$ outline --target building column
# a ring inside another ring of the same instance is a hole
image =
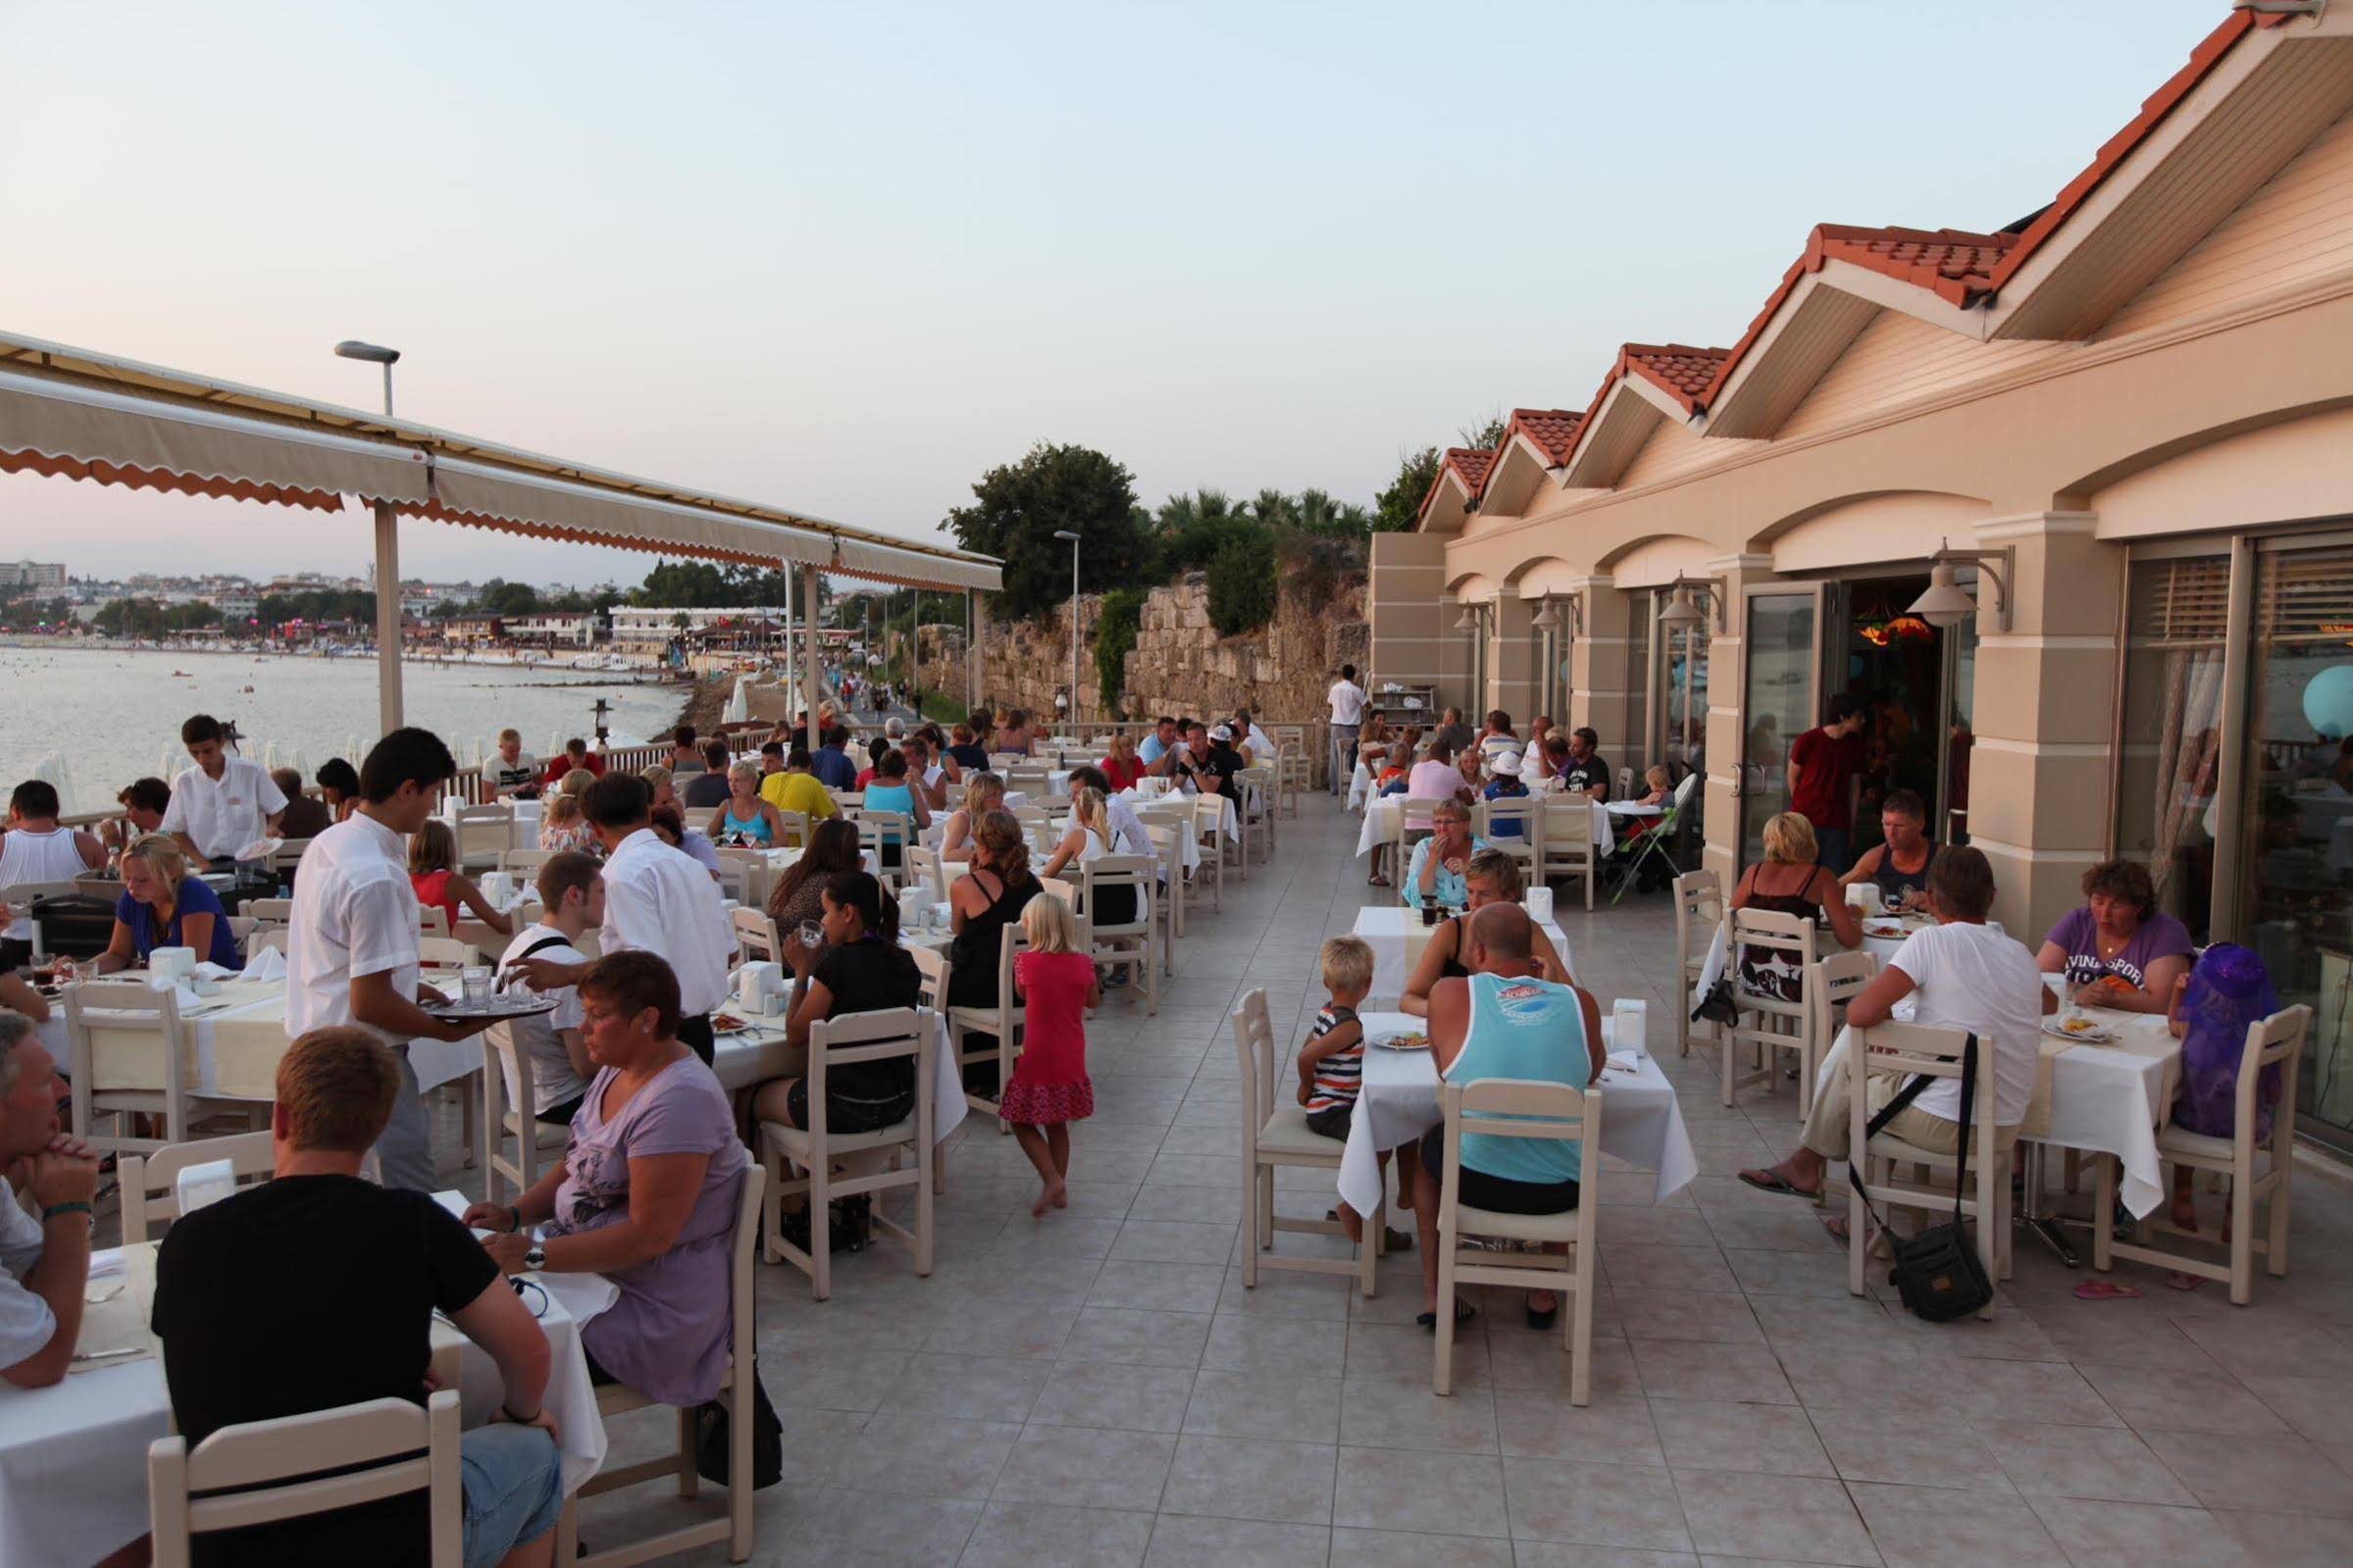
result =
[[[1443,683],[1449,647],[1461,639],[1451,628],[1456,609],[1444,596],[1446,536],[1417,533],[1381,532],[1371,535],[1369,597],[1369,670],[1360,673],[1368,684],[1377,680],[1402,684]]]
[[[1482,722],[1485,711],[1499,708],[1512,715],[1516,724],[1522,727],[1533,713],[1537,695],[1538,634],[1531,625],[1536,605],[1507,588],[1499,594],[1490,611],[1491,643],[1488,660],[1490,675],[1487,691],[1480,696],[1474,722]]]
[[[1709,703],[1706,722],[1706,773],[1702,787],[1705,836],[1704,868],[1714,872],[1727,893],[1737,880],[1741,862],[1741,765],[1747,744],[1743,725],[1743,697],[1747,684],[1744,591],[1748,586],[1776,580],[1770,555],[1739,554],[1709,560],[1710,595],[1721,603],[1721,619],[1715,602],[1706,606],[1709,646]],[[1816,627],[1817,656],[1825,629]]]
[[[1967,825],[1972,844],[1988,856],[1998,888],[1993,916],[2030,947],[2056,919],[2080,903],[2080,877],[2107,853],[2113,809],[2111,768],[2117,662],[2123,590],[2118,548],[2095,538],[2092,513],[2054,511],[1988,520],[1975,526],[1974,548],[2015,551],[2015,572],[1993,565],[2009,579],[2010,630],[1999,630],[1989,573],[1981,567],[1976,585],[1979,642],[1971,699],[1961,711],[1970,720]]]
[[[1563,596],[1578,600],[1579,631],[1568,637],[1568,700],[1565,711],[1552,715],[1557,729],[1564,732],[1590,726],[1621,752],[1626,746],[1628,661],[1633,596],[1615,587],[1610,575],[1595,575],[1570,582]]]

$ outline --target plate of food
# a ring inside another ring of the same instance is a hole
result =
[[[1866,936],[1884,938],[1902,938],[1911,935],[1910,928],[1899,922],[1883,920],[1866,921],[1863,928]]]
[[[719,1012],[711,1015],[710,1022],[714,1037],[727,1037],[742,1034],[750,1031],[751,1025],[742,1017],[728,1012]]]
[[[1431,1041],[1425,1032],[1407,1032],[1377,1038],[1372,1043],[1378,1048],[1396,1051],[1418,1051],[1430,1048]]]
[[[2044,1034],[2075,1042],[2097,1043],[2114,1040],[2117,1037],[2114,1031],[2079,1013],[2075,1013],[2045,1019],[2041,1027]]]

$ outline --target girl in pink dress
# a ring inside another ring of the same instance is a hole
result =
[[[1025,905],[1020,919],[1028,947],[1014,957],[1014,986],[1027,1011],[1022,1049],[1001,1098],[1000,1113],[1042,1178],[1042,1191],[1032,1210],[1034,1219],[1067,1204],[1066,1189],[1070,1156],[1067,1123],[1092,1116],[1093,1090],[1086,1072],[1084,1014],[1101,1001],[1095,965],[1082,946],[1077,922],[1060,896],[1043,892]]]

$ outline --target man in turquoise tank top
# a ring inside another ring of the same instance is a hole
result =
[[[1575,985],[1545,982],[1533,957],[1533,925],[1518,904],[1496,903],[1480,908],[1470,921],[1464,958],[1470,976],[1438,980],[1428,997],[1428,1029],[1437,1071],[1450,1084],[1505,1078],[1556,1083],[1585,1088],[1597,1079],[1606,1054],[1599,1049],[1599,1013],[1594,998]],[[1558,1214],[1577,1207],[1582,1165],[1580,1140],[1505,1138],[1467,1134],[1461,1138],[1458,1202],[1466,1206],[1518,1214]],[[1423,1138],[1414,1202],[1427,1308],[1416,1321],[1435,1330],[1439,1241],[1436,1230],[1445,1138],[1435,1133]],[[1526,1311],[1530,1328],[1550,1328],[1559,1302],[1550,1291],[1530,1291]],[[1470,1315],[1468,1303],[1458,1300],[1451,1308],[1458,1321]]]

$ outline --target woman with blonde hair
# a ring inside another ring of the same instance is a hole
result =
[[[759,794],[761,777],[757,763],[745,761],[732,764],[727,771],[729,797],[713,809],[704,832],[713,842],[767,849],[782,844],[786,826],[777,806]]]
[[[578,795],[560,789],[544,799],[542,820],[538,835],[538,849],[551,853],[571,851],[583,852],[601,857],[601,847],[586,821]]]
[[[492,906],[476,884],[458,868],[457,839],[449,824],[430,819],[410,837],[408,851],[409,879],[421,907],[443,909],[452,936],[467,911],[499,936],[513,935],[512,919]]]
[[[1001,809],[1005,792],[1003,776],[988,771],[978,771],[968,775],[959,808],[946,819],[939,854],[943,861],[965,861],[971,858],[978,821],[988,813]]]
[[[1839,942],[1851,949],[1861,941],[1861,923],[1857,912],[1845,902],[1835,875],[1818,863],[1815,830],[1808,819],[1792,811],[1769,818],[1762,833],[1765,860],[1748,865],[1727,903],[1732,910],[1749,908],[1795,915],[1816,923],[1826,917]],[[1774,950],[1745,945],[1738,958],[1739,989],[1788,1002],[1802,999],[1802,976],[1794,973]]]
[[[1000,1003],[998,966],[1002,930],[1018,920],[1025,905],[1042,890],[1029,865],[1029,850],[1021,824],[1008,812],[994,809],[981,815],[975,828],[968,870],[950,885],[951,931],[947,1002],[950,1007],[995,1008]],[[994,1064],[975,1063],[967,1068],[967,1086],[985,1093],[996,1088]]]
[[[559,793],[578,799],[594,782],[597,776],[587,768],[573,768],[565,773],[558,785]]]
[[[94,957],[85,973],[104,974],[142,962],[157,946],[186,946],[204,960],[234,970],[241,965],[224,905],[201,877],[190,875],[184,850],[169,834],[155,833],[136,838],[124,853],[122,868],[124,890],[116,902],[114,927],[108,947]]]
[[[1072,797],[1071,825],[1049,858],[1042,875],[1058,878],[1073,861],[1082,866],[1104,857],[1116,839],[1108,820],[1106,797],[1100,789],[1086,785],[1075,790]],[[1089,909],[1089,918],[1097,924],[1121,927],[1135,920],[1135,889],[1131,885],[1099,889],[1100,907]]]

